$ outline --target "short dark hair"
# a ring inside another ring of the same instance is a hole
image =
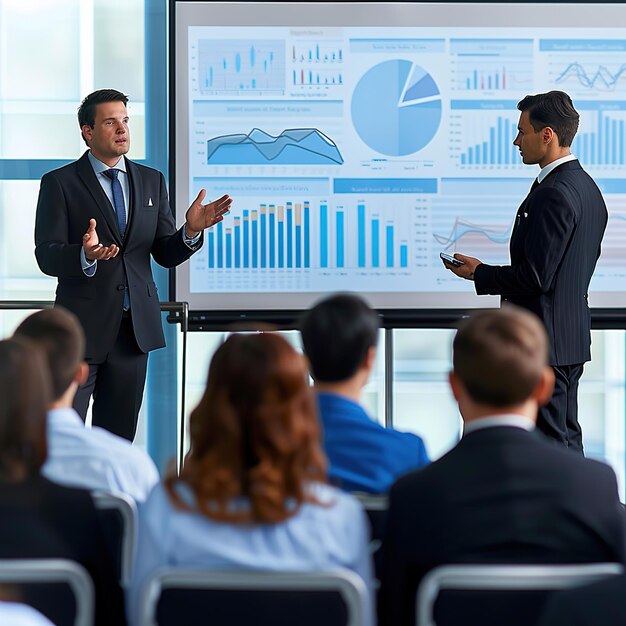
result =
[[[364,300],[354,294],[339,294],[328,297],[317,304],[302,317],[299,326],[301,332],[304,351],[309,361],[312,377],[318,382],[337,382],[346,380],[353,376],[365,360],[368,350],[377,345],[380,324],[377,313],[370,308]]]
[[[14,482],[37,474],[47,457],[46,414],[51,397],[51,388],[48,370],[43,355],[36,345],[26,338],[14,337],[0,342],[0,432],[0,482]]]
[[[453,362],[454,372],[474,401],[494,407],[516,406],[526,401],[535,389],[547,364],[548,344],[546,333],[539,319],[531,313],[512,306],[507,306],[501,309],[477,312],[461,324],[453,342]]]
[[[46,309],[33,314],[24,320],[15,331],[15,335],[29,338],[41,348],[47,360],[51,377],[53,395],[55,400],[60,398],[69,387],[84,356],[85,346],[85,337],[80,323],[75,315],[62,307],[57,307],[50,309]]]
[[[121,101],[126,107],[129,97],[118,90],[110,89],[102,89],[94,92],[85,97],[78,109],[78,123],[82,133],[82,126],[87,125],[93,129],[95,124],[96,105],[103,103]]]
[[[546,127],[550,127],[555,131],[561,147],[570,147],[579,126],[579,115],[575,108],[569,95],[561,91],[554,90],[549,92],[535,95],[528,95],[518,103],[517,108],[522,112],[528,112],[530,122],[536,133]]]

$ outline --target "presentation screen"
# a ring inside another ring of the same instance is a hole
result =
[[[178,224],[200,188],[212,199],[228,193],[235,202],[225,221],[205,232],[205,246],[176,271],[176,299],[188,301],[195,311],[271,311],[304,309],[322,295],[337,291],[359,291],[378,309],[462,309],[497,305],[496,297],[476,297],[472,284],[445,270],[438,254],[460,252],[493,264],[508,264],[508,244],[517,211],[540,167],[524,165],[514,141],[519,115],[516,105],[525,95],[557,89],[569,92],[582,119],[571,150],[603,190],[609,213],[608,227],[590,291],[592,307],[626,307],[626,27],[626,6],[595,4],[548,4],[232,3],[176,1],[172,11],[172,184]]]

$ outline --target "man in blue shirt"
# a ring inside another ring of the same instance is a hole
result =
[[[324,433],[324,446],[329,462],[329,478],[344,490],[372,493],[385,493],[399,476],[427,464],[429,460],[422,439],[415,435],[384,428],[370,418],[359,403],[362,390],[368,380],[375,363],[379,326],[378,315],[360,298],[351,294],[338,294],[321,301],[305,314],[300,325],[304,350],[309,362],[317,393],[318,405]]]

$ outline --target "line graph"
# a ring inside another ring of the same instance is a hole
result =
[[[211,165],[238,164],[264,164],[299,165],[303,164],[314,165],[343,165],[343,158],[335,142],[317,128],[306,128],[286,129],[276,137],[255,127],[250,133],[224,135],[207,140],[207,163]]]
[[[498,244],[507,244],[510,238],[512,228],[512,224],[505,229],[500,225],[488,225],[478,224],[465,219],[457,217],[449,234],[444,235],[433,233],[433,236],[438,243],[444,246],[445,250],[452,248],[461,238],[471,234],[476,234],[481,235],[493,243]]]
[[[588,70],[580,63],[577,61],[570,63],[555,76],[554,81],[557,84],[562,84],[569,81],[575,81],[584,88],[610,91],[614,90],[622,78],[626,79],[626,63],[622,64],[617,68],[612,70],[605,65],[598,65],[595,70]]]

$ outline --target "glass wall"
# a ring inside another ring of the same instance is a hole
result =
[[[363,392],[362,401],[371,417],[384,425],[385,421],[384,343],[385,332],[391,332],[393,345],[392,416],[393,427],[418,434],[424,439],[431,460],[438,458],[456,444],[462,432],[462,421],[448,384],[448,373],[451,368],[451,352],[454,330],[397,329],[392,331],[381,331],[376,368]],[[593,331],[593,361],[586,366],[579,390],[579,413],[583,431],[586,456],[609,463],[616,472],[622,500],[624,500],[625,472],[625,373],[624,369],[626,337],[624,331],[618,330]],[[224,339],[226,333],[190,333],[187,361],[186,410],[187,416],[199,400],[205,388],[208,366],[213,353]],[[300,348],[298,332],[292,331],[285,334],[293,344]]]

